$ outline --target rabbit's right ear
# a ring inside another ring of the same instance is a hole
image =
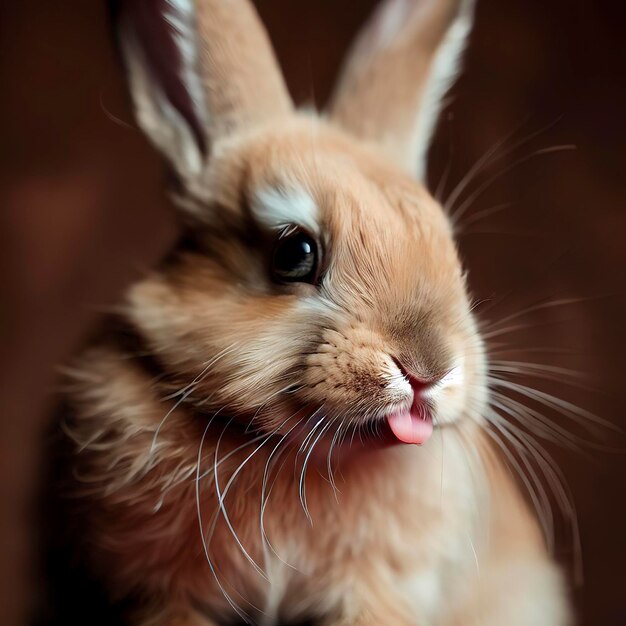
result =
[[[252,5],[246,0],[118,0],[117,20],[121,45],[129,77],[130,86],[139,125],[176,171],[183,182],[191,182],[203,169],[215,142],[224,137],[279,116],[287,115],[293,107],[266,33]]]
[[[330,107],[330,117],[338,124],[360,138],[378,144],[393,162],[411,172],[420,180],[425,176],[427,150],[441,107],[442,98],[457,74],[460,56],[472,23],[474,0],[383,0],[358,37],[348,57]]]

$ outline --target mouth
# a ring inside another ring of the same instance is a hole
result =
[[[426,443],[433,433],[433,421],[431,412],[428,406],[424,404],[413,403],[410,408],[402,409],[389,414],[386,418],[386,423],[391,433],[399,443],[419,445]]]
[[[431,437],[434,430],[432,410],[428,403],[421,401],[414,401],[411,405],[394,409],[383,415],[366,421],[347,430],[345,435],[335,447],[335,453],[346,452],[350,449],[377,449],[400,445],[424,445]],[[247,438],[260,432],[250,426],[250,422],[245,426],[246,420],[228,421],[230,432]],[[287,434],[288,441],[301,443],[311,437],[311,431],[307,424],[300,427],[293,427]],[[322,453],[328,448],[332,448],[333,434],[322,434],[320,439],[311,438],[316,441],[315,447],[317,452]],[[299,412],[293,413],[294,418],[307,413],[305,408]],[[282,437],[277,433],[276,437]]]
[[[381,417],[366,422],[354,428],[352,435],[345,438],[340,444],[335,446],[332,454],[337,458],[341,457],[348,458],[360,452],[375,451],[397,446],[416,445],[420,446],[426,443],[434,432],[433,416],[430,408],[427,404],[415,403],[407,408],[395,410]],[[313,459],[325,461],[328,450],[332,448],[331,437],[323,437],[316,447]]]
[[[433,415],[429,405],[415,402],[412,406],[392,411],[380,418],[366,422],[359,426],[355,427],[354,432],[357,436],[350,437],[339,448],[354,448],[377,449],[400,445],[424,445],[431,437],[434,430]]]

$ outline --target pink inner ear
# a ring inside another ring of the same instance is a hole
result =
[[[121,5],[121,18],[133,31],[145,56],[150,72],[171,104],[183,117],[192,131],[201,151],[206,154],[206,144],[202,125],[195,112],[194,100],[184,80],[186,67],[189,61],[185,56],[179,41],[184,38],[184,46],[195,47],[195,42],[190,39],[190,33],[178,33],[171,20],[193,23],[193,17],[188,15],[182,2],[173,2],[169,0],[125,0]]]

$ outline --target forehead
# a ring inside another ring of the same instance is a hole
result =
[[[448,222],[442,210],[422,186],[409,175],[393,166],[371,150],[317,119],[298,119],[290,126],[262,133],[244,140],[224,153],[215,170],[210,188],[221,190],[221,202],[245,218],[247,212],[263,230],[276,230],[295,224],[309,231],[346,259],[365,253],[381,265],[408,266],[421,273],[446,270],[457,272],[458,261]]]
[[[433,212],[437,207],[422,186],[405,173],[392,166],[373,151],[345,136],[341,132],[318,121],[305,119],[289,128],[257,137],[243,146],[239,161],[245,164],[240,183],[255,215],[270,226],[288,219],[292,221],[303,220],[302,226],[312,227],[314,221],[319,225],[331,226],[338,221],[365,219],[369,221],[389,223],[421,213]]]

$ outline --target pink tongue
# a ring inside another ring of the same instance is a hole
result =
[[[412,409],[399,412],[389,415],[388,419],[388,423],[394,435],[401,441],[408,444],[423,444],[429,439],[433,431],[433,427],[432,420],[430,416],[412,408]]]

